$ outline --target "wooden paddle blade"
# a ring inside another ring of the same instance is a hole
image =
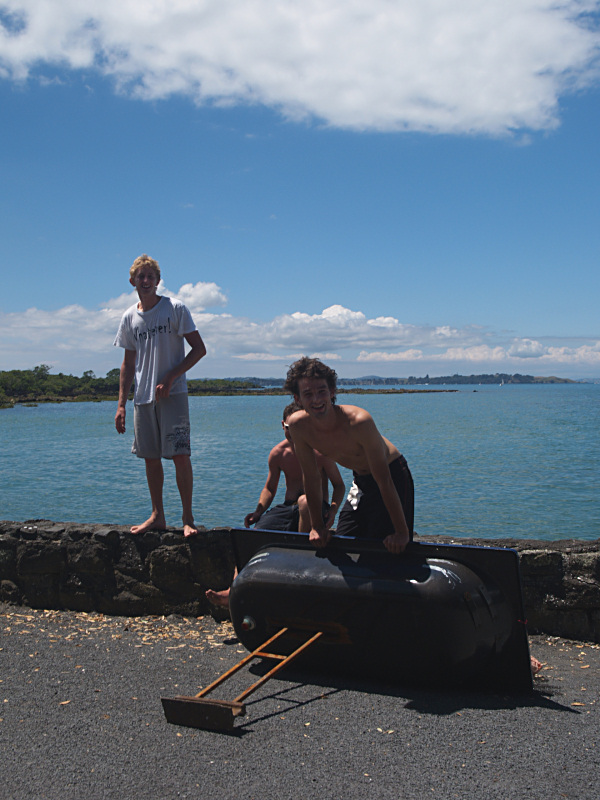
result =
[[[236,717],[245,715],[245,707],[244,703],[218,700],[212,700],[190,696],[177,696],[173,698],[160,698],[167,721],[172,724],[208,730],[223,731],[229,731],[233,729],[234,722]]]

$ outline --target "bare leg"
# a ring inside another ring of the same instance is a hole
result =
[[[162,464],[162,460],[160,459],[146,459],[145,462],[147,479],[152,505],[152,512],[150,517],[142,524],[133,526],[129,531],[133,534],[138,534],[150,530],[164,530],[166,526],[163,503],[163,494],[164,474]]]
[[[310,533],[312,526],[306,497],[303,493],[298,499],[299,515],[299,532]]]
[[[176,473],[176,479],[181,499],[183,512],[182,517],[184,532],[184,537],[189,537],[197,534],[198,531],[194,523],[192,508],[193,482],[193,474],[190,455],[179,455],[173,457]]]

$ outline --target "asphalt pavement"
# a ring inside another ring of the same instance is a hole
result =
[[[211,618],[128,618],[70,612],[42,611],[0,604],[0,797],[4,800],[164,800],[183,798],[283,800],[309,797],[330,800],[423,798],[456,799],[597,800],[600,769],[600,646],[543,636],[531,636],[531,653],[544,663],[531,696],[437,690],[342,679],[332,675],[281,673],[248,699],[246,716],[238,719],[233,732],[226,734],[176,726],[165,721],[160,698],[194,694],[246,655],[230,624]],[[228,699],[257,679],[256,668],[239,676],[222,695]]]

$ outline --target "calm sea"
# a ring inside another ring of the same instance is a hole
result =
[[[600,537],[600,385],[550,385],[460,386],[459,391],[394,395],[342,395],[339,401],[363,406],[372,413],[380,430],[405,454],[416,482],[415,530],[424,538],[434,534],[490,538],[595,539]],[[143,462],[131,454],[132,410],[129,406],[128,433],[119,437],[114,428],[115,402],[40,405],[0,411],[0,519],[19,521],[40,518],[62,521],[133,524],[147,519],[149,503]],[[246,513],[253,511],[266,476],[266,463],[270,448],[281,439],[281,414],[286,397],[253,396],[249,397],[190,397],[195,495],[194,509],[197,523],[207,527],[240,526]],[[168,525],[179,525],[181,513],[172,464],[165,463],[165,496]],[[348,471],[342,470],[348,489],[351,481]]]

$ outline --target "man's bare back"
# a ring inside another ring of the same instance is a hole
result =
[[[301,468],[292,446],[285,438],[272,449],[269,458],[269,468],[274,467],[284,474],[286,488],[285,495],[285,501],[295,503],[304,492],[302,472]]]
[[[302,470],[292,444],[285,438],[272,449],[269,459],[270,464],[279,469],[284,475],[286,488],[285,497],[285,502],[295,503],[304,492],[304,487]],[[316,457],[322,477],[324,499],[328,500],[328,480],[324,454],[316,453]]]

